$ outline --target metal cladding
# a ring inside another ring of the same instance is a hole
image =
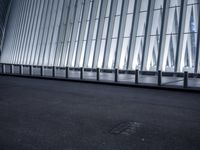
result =
[[[7,27],[6,34],[1,60],[2,63],[51,66],[96,68],[133,70],[137,69],[145,71],[152,71],[161,70],[167,72],[180,72],[187,71],[193,73],[200,73],[200,24],[200,0],[13,0]]]

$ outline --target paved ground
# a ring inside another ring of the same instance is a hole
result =
[[[144,89],[91,84],[67,82],[42,80],[36,79],[28,79],[9,77],[0,77],[0,150],[200,150],[200,94]]]

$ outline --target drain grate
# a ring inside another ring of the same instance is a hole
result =
[[[117,126],[111,129],[110,133],[116,135],[131,135],[136,133],[137,129],[141,127],[141,123],[135,122],[124,122],[117,125]]]

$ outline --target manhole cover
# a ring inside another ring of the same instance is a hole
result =
[[[120,135],[131,135],[136,133],[137,129],[141,127],[141,123],[135,122],[124,122],[119,124],[115,127],[113,128],[112,128],[110,132],[111,134]]]

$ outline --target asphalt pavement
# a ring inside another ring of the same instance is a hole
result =
[[[200,150],[200,93],[184,92],[150,89],[104,85],[84,83],[22,78],[1,76],[0,79],[0,150]]]

